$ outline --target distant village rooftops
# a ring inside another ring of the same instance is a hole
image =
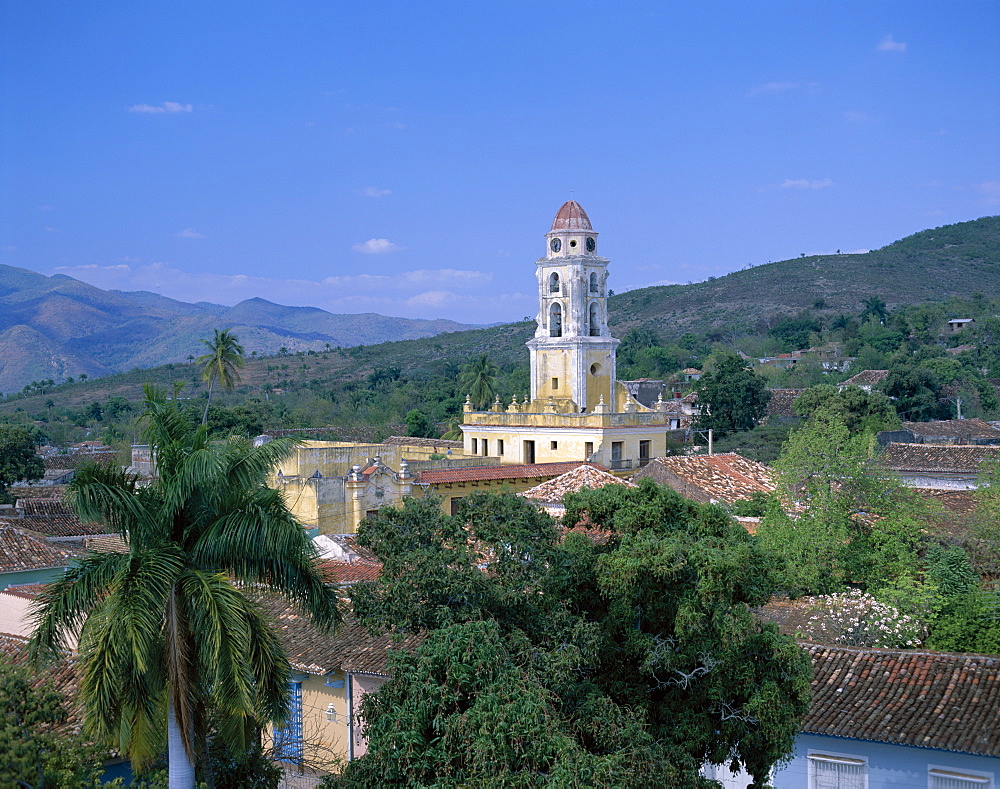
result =
[[[793,407],[794,403],[805,390],[800,388],[796,389],[770,389],[771,397],[767,406],[766,415],[769,417],[775,416],[780,417],[785,417],[796,416]]]
[[[902,422],[902,430],[911,434],[913,438],[912,443],[933,443],[946,442],[956,444],[1000,444],[1000,430],[978,418],[933,421],[925,422]]]
[[[637,486],[633,483],[619,478],[593,465],[581,464],[575,468],[556,477],[520,493],[522,497],[545,504],[560,504],[567,493],[574,493],[582,490],[602,488],[607,485],[620,485],[632,488]]]

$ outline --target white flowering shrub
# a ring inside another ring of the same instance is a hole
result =
[[[898,609],[856,589],[845,592],[814,597],[808,610],[815,612],[801,631],[802,637],[820,643],[883,648],[918,647],[927,635],[927,625],[916,617],[901,613]]]

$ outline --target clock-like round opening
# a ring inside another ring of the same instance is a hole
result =
[[[595,375],[595,376],[599,374],[601,370],[601,365],[597,363],[591,364],[590,371],[591,375]]]
[[[569,245],[571,248],[575,248],[577,245],[577,241],[575,240],[570,240]]]

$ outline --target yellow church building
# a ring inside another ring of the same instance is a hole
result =
[[[609,259],[597,255],[597,235],[583,207],[570,200],[560,208],[546,237],[546,255],[536,261],[538,304],[535,335],[528,343],[531,372],[531,397],[519,403],[515,397],[508,406],[496,401],[490,411],[476,412],[467,398],[462,426],[465,454],[499,457],[502,464],[526,464],[588,460],[618,471],[637,468],[666,453],[668,432],[678,427],[661,396],[651,408],[640,404],[616,377],[616,349],[620,341],[611,336],[607,321],[607,287]]]

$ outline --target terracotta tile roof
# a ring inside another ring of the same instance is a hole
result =
[[[898,472],[931,472],[965,474],[975,474],[982,461],[1000,457],[1000,446],[978,445],[940,445],[891,443],[884,448],[878,457],[879,463],[887,469]]]
[[[77,469],[91,462],[96,462],[102,465],[114,465],[118,463],[118,451],[110,449],[103,451],[80,452],[72,454],[64,454],[50,455],[43,458],[43,462],[46,469]]]
[[[5,588],[0,594],[7,594],[29,600],[36,599],[47,584],[39,583],[30,583],[26,584],[12,585]]]
[[[419,473],[416,478],[416,482],[436,484],[469,481],[521,479],[554,477],[574,469],[581,465],[580,461],[528,464],[514,464],[498,466],[427,470]],[[599,470],[607,470],[602,466],[593,463],[584,465],[590,465]]]
[[[976,501],[975,492],[966,490],[961,491],[920,488],[915,488],[916,492],[923,497],[938,502],[949,512],[962,515],[973,515],[976,508]]]
[[[285,600],[277,595],[258,591],[251,594],[275,626],[293,669],[313,674],[325,674],[339,669],[361,673],[384,674],[389,649],[396,648],[390,635],[373,636],[348,613],[341,628],[335,633],[323,633],[313,625],[308,617],[301,614]],[[402,648],[414,648],[424,637],[409,635],[401,643]]]
[[[67,504],[64,503],[61,497],[45,498],[19,498],[16,500],[15,507],[23,516],[68,515],[73,515],[72,511]]]
[[[318,568],[325,582],[342,586],[348,586],[358,583],[371,583],[377,581],[381,572],[382,564],[378,562],[359,561],[353,562],[335,561],[331,560],[318,563]]]
[[[627,487],[637,487],[634,483],[619,478],[592,465],[581,464],[576,468],[518,494],[523,497],[541,502],[562,502],[565,493],[576,492],[585,489],[597,489],[609,484],[623,485]]]
[[[1000,657],[923,651],[880,650],[814,645],[804,645],[813,662],[813,699],[801,727],[802,732],[989,756],[1000,757]]]
[[[840,383],[839,386],[856,386],[860,387],[865,386],[874,386],[882,382],[888,375],[888,370],[864,370]]]
[[[668,485],[687,497],[697,500],[710,500],[730,504],[738,500],[749,498],[756,493],[770,493],[776,490],[774,475],[768,466],[733,453],[722,453],[711,455],[678,456],[657,458],[632,476],[633,481],[649,476],[660,484]]]
[[[119,553],[123,554],[129,552],[129,548],[123,537],[118,534],[110,534],[82,538],[83,546],[87,550],[99,553]]]
[[[78,734],[82,726],[83,716],[82,706],[76,703],[78,687],[77,656],[73,653],[40,669],[33,668],[28,658],[26,637],[0,632],[0,654],[15,664],[29,667],[35,678],[33,684],[36,688],[51,680],[54,686],[67,700],[68,719],[61,727]]]
[[[390,445],[412,446],[432,448],[453,449],[460,449],[464,447],[464,443],[460,441],[438,439],[398,436],[390,436],[380,443]]]
[[[794,416],[793,404],[805,390],[801,389],[771,389],[771,398],[768,404],[766,412],[768,416]]]
[[[811,597],[803,597],[795,599],[791,599],[785,596],[774,596],[756,612],[763,621],[777,625],[780,631],[784,634],[796,638],[800,638],[802,633],[806,631],[811,617],[815,616],[819,613],[814,606],[816,601]]]
[[[66,567],[79,556],[78,552],[62,548],[28,535],[10,525],[0,524],[0,572],[4,573],[53,568]]]
[[[589,218],[583,208],[575,200],[570,200],[563,204],[558,211],[553,221],[551,230],[585,230],[590,231],[592,228]]]
[[[22,530],[29,531],[49,537],[80,537],[92,535],[100,535],[109,533],[109,526],[98,524],[83,524],[76,515],[68,514],[64,515],[36,515],[13,519],[6,519],[2,522]]]
[[[902,422],[902,428],[917,436],[928,438],[970,439],[978,438],[1000,440],[1000,431],[981,419],[974,418],[959,420],[949,420],[922,422]]]
[[[425,638],[425,633],[390,635],[388,634],[360,639],[358,645],[346,652],[339,667],[346,672],[380,676],[388,676],[388,659],[390,651],[400,649],[408,651],[415,651]]]
[[[49,486],[25,487],[19,487],[12,491],[16,493],[18,502],[28,499],[62,499],[68,489],[68,485],[47,485]]]

